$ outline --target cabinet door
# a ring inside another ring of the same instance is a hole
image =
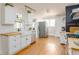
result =
[[[16,41],[15,36],[10,36],[9,39],[9,46],[16,45]]]
[[[9,54],[15,54],[16,52],[16,45],[12,45],[9,49]]]
[[[10,44],[9,51],[10,49],[10,53],[14,53],[18,52],[21,48],[21,46],[20,35],[16,35],[18,36],[13,36],[9,37],[10,42],[9,46]]]
[[[9,39],[9,54],[13,54],[16,53],[16,37],[14,36],[10,36]]]
[[[27,46],[26,44],[27,42],[26,43],[26,39],[27,41],[26,36],[22,36],[21,43],[21,48],[25,48]]]
[[[7,6],[6,8],[5,6],[5,23],[8,24],[14,24],[16,19],[16,12],[14,7]]]
[[[27,36],[27,41],[26,39],[27,45],[29,45],[31,44],[31,36]]]
[[[32,33],[32,42],[36,41],[36,32],[34,30]]]
[[[26,11],[24,12],[23,13],[23,17],[22,17],[24,21],[24,24],[28,24],[28,15]]]
[[[7,6],[3,6],[2,9],[2,24],[14,24],[16,19],[16,12],[15,7]]]
[[[16,49],[18,52],[21,48],[21,39],[20,35],[17,35],[16,38]]]
[[[31,23],[32,25],[33,19],[31,14],[28,14],[28,22],[30,25]]]
[[[3,55],[9,54],[8,53],[8,37],[6,36],[1,36],[1,51]]]
[[[2,51],[1,46],[2,48],[1,39],[1,35],[0,37],[0,56],[2,53]]]
[[[32,24],[33,18],[31,14],[25,13],[23,17],[23,19],[25,22],[25,24],[29,24],[27,25]]]

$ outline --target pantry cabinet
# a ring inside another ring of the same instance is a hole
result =
[[[1,14],[2,20],[2,24],[14,24],[16,19],[16,11],[15,7],[8,6],[2,5],[1,11],[2,13]]]

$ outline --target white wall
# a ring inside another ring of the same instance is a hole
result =
[[[51,36],[55,36],[55,27],[48,27],[48,35]]]
[[[61,28],[61,27],[65,26],[65,21],[63,20],[64,16],[58,16],[54,18],[55,20],[55,27],[48,27],[48,35],[51,36],[55,36],[59,37],[60,36]]]

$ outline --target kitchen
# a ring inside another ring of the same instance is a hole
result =
[[[0,3],[0,14],[1,12],[0,17],[0,55],[16,55],[21,52],[23,51],[24,55],[25,55],[33,54],[33,56],[35,52],[37,54],[35,55],[45,54],[54,55],[58,54],[56,55],[63,55],[72,54],[71,51],[71,49],[73,48],[69,47],[69,42],[68,44],[70,37],[68,37],[70,36],[66,37],[66,33],[68,35],[70,35],[71,32],[67,31],[69,30],[73,31],[73,27],[72,29],[67,27],[69,23],[68,24],[66,23],[68,19],[69,15],[70,14],[66,14],[72,11],[69,9],[65,11],[65,8],[71,6],[71,9],[74,9],[72,8],[74,4],[43,4],[37,3],[39,4],[19,3],[20,4],[16,3]],[[62,49],[61,50],[60,53],[58,49]],[[66,51],[66,48],[70,48],[68,49]],[[55,48],[58,46],[58,48],[56,49]],[[26,49],[28,51],[26,52],[25,53]],[[42,49],[46,48],[45,49],[45,50]],[[56,44],[57,46],[55,46]],[[77,29],[78,31],[78,28]],[[71,43],[70,44],[71,46]],[[47,51],[48,50],[50,51]],[[27,54],[27,53],[28,52],[28,54]]]

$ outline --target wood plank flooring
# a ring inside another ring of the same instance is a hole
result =
[[[37,39],[37,42],[31,45],[27,48],[16,54],[19,55],[65,55],[66,53],[65,45],[61,45],[58,38],[54,37],[49,37],[47,38],[43,38]]]

